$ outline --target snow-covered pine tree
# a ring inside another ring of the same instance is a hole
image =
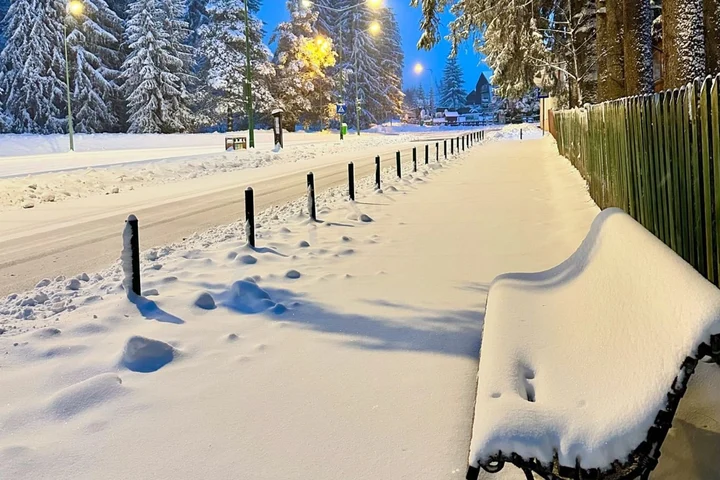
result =
[[[394,12],[389,8],[383,8],[380,12],[376,12],[376,18],[380,19],[382,32],[376,40],[378,46],[376,55],[381,71],[384,90],[379,97],[383,100],[383,110],[375,114],[376,118],[384,119],[401,115],[403,99],[402,85],[404,62],[404,56],[399,28]]]
[[[7,13],[10,6],[10,0],[0,0],[0,23],[4,19]],[[0,28],[0,52],[4,48],[6,41],[5,32],[4,34],[4,29]]]
[[[416,107],[422,109],[426,109],[428,106],[428,102],[424,89],[421,84],[419,85],[416,91],[416,96],[417,102]]]
[[[218,96],[211,111],[206,112],[209,117],[225,118],[228,112],[246,114],[245,84],[246,80],[245,7],[243,0],[209,0],[206,6],[209,21],[199,29],[202,55],[207,58],[206,69],[202,74],[212,94]],[[252,82],[253,104],[256,112],[270,111],[275,106],[270,89],[270,83],[275,71],[271,59],[272,55],[269,49],[263,42],[264,33],[263,24],[256,16],[260,2],[250,0],[248,4],[249,9]]]
[[[129,0],[108,0],[107,2],[110,9],[114,11],[116,15],[122,19],[127,19],[128,15],[128,10]]]
[[[328,120],[327,106],[332,100],[332,92],[334,88],[334,80],[326,74],[328,69],[335,65],[335,52],[330,38],[319,35],[314,26],[318,14],[301,7],[301,0],[288,0],[287,7],[291,15],[291,21],[279,23],[270,41],[277,45],[274,56],[274,61],[276,72],[275,79],[271,84],[273,95],[280,107],[284,109],[287,128],[293,132],[297,123],[303,123],[306,127],[313,123],[323,123]]]
[[[188,39],[188,43],[196,48],[200,48],[200,40],[199,29],[204,25],[208,23],[209,19],[206,8],[208,0],[187,0],[187,20],[190,33]]]
[[[122,41],[123,27],[122,21],[104,0],[83,0],[84,11],[79,17],[67,15],[71,87],[74,123],[75,131],[87,133],[118,131],[118,118],[114,112],[119,97],[117,81],[122,60],[120,45]]]
[[[191,120],[187,104],[186,82],[189,76],[189,54],[186,47],[179,43],[187,34],[186,24],[181,20],[184,6],[176,0],[134,0],[129,7],[129,17],[126,30],[126,39],[130,52],[124,63],[122,76],[125,81],[123,88],[127,95],[129,114],[129,133],[168,133],[186,130]]]
[[[428,101],[428,106],[432,116],[434,116],[437,106],[436,104],[435,93],[434,89],[431,85]]]
[[[440,94],[440,104],[441,108],[456,109],[465,105],[467,94],[463,86],[464,82],[462,71],[455,56],[452,56],[447,59],[443,74],[442,87]]]
[[[4,93],[3,99],[7,113],[13,118],[12,130],[19,133],[59,133],[65,131],[67,124],[66,106],[65,63],[62,47],[64,42],[63,23],[65,12],[65,3],[58,0],[17,0],[11,3],[3,25],[7,42],[5,47],[0,54],[0,88]]]

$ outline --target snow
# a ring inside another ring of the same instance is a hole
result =
[[[414,478],[461,478],[465,475],[485,287],[496,274],[521,268],[545,268],[569,254],[584,233],[596,211],[578,174],[548,146],[538,157],[538,145],[527,142],[533,155],[508,162],[508,148],[526,148],[519,142],[500,142],[467,150],[464,157],[436,163],[398,181],[391,162],[383,173],[386,193],[374,194],[372,174],[357,178],[358,202],[348,202],[345,186],[317,194],[318,222],[308,223],[305,198],[258,213],[258,249],[247,248],[242,234],[243,222],[202,233],[176,245],[142,252],[143,288],[158,290],[151,303],[130,303],[122,290],[119,264],[76,292],[62,295],[76,310],[43,319],[37,308],[35,321],[2,317],[3,374],[0,378],[0,478],[67,479],[109,477],[236,478],[239,471],[251,478],[299,477],[306,478],[404,478],[411,465]],[[69,388],[83,390],[62,420],[50,414],[48,400]],[[194,305],[202,292],[212,295],[218,307],[209,311]],[[60,331],[42,339],[34,334],[48,327]],[[523,186],[510,193],[507,184],[520,178]],[[246,254],[256,258],[254,265],[235,261]],[[39,289],[52,298],[57,293],[48,285]],[[529,243],[520,240],[527,237],[549,240]],[[300,278],[286,278],[293,269]]]
[[[543,271],[568,258],[586,235],[598,212],[580,176],[548,138],[536,141],[489,142],[448,161],[419,166],[419,172],[397,180],[392,161],[383,172],[384,193],[374,192],[372,169],[357,177],[357,202],[348,201],[345,186],[317,192],[318,222],[308,222],[305,197],[257,212],[257,249],[246,246],[243,221],[202,231],[172,245],[142,244],[141,266],[145,296],[129,301],[122,287],[121,264],[88,275],[78,291],[64,290],[66,278],[41,281],[33,291],[12,295],[0,303],[0,350],[3,354],[0,390],[0,478],[67,479],[125,478],[236,479],[241,471],[246,478],[380,479],[409,477],[432,480],[464,477],[476,394],[477,362],[488,288],[495,277],[509,271]],[[720,434],[716,366],[699,389],[688,392],[684,420],[671,431],[672,455],[662,455],[658,479],[715,477],[714,450]],[[495,478],[520,478],[509,467]],[[37,306],[18,305],[36,296]],[[116,251],[123,245],[118,224]],[[410,172],[410,156],[405,156],[404,170]],[[304,192],[301,172],[298,196]],[[267,191],[256,187],[257,198]]]
[[[149,186],[171,183],[246,169],[255,169],[271,165],[296,163],[323,158],[337,158],[338,153],[351,152],[373,146],[394,144],[413,140],[417,135],[403,135],[397,136],[366,134],[359,137],[353,136],[342,142],[336,137],[325,133],[296,135],[286,135],[285,149],[272,150],[272,132],[258,132],[259,141],[268,142],[255,149],[227,152],[223,151],[223,137],[214,134],[198,135],[167,135],[177,140],[163,139],[157,143],[158,135],[86,135],[77,141],[80,152],[73,154],[57,154],[0,158],[0,209],[27,207],[101,195],[112,195]],[[8,152],[25,153],[51,150],[58,145],[53,137],[2,135],[0,145],[5,145]],[[164,147],[175,143],[183,148]],[[122,147],[126,149],[105,150]]]
[[[556,451],[561,466],[574,467],[578,458],[582,468],[607,468],[616,460],[624,460],[645,438],[658,412],[666,406],[667,394],[685,358],[694,355],[698,346],[720,332],[720,291],[648,231],[620,209],[607,209],[596,217],[585,240],[571,257],[552,269],[538,273],[501,275],[493,281],[489,291],[478,376],[479,382],[470,458],[471,466],[500,452],[551,462]]]

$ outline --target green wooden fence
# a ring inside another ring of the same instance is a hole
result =
[[[669,246],[713,283],[720,286],[720,248],[717,228],[720,223],[720,167],[714,160],[720,161],[720,74],[714,79],[697,80],[685,88],[649,95],[626,98],[578,109],[555,112],[558,150],[573,163],[588,183],[590,195],[601,208],[618,207],[623,209]]]

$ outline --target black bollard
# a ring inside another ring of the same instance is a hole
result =
[[[132,271],[131,274],[132,279],[131,288],[133,293],[139,296],[141,295],[140,251],[139,246],[139,229],[138,220],[135,215],[131,214],[126,221],[130,231],[130,244],[131,266]],[[127,226],[123,236],[127,235]],[[128,239],[124,238],[123,237],[124,243]],[[129,272],[125,272],[126,277]],[[126,261],[123,257],[123,263]]]
[[[462,150],[464,153],[465,149],[465,140],[464,135],[461,140]]]
[[[396,155],[396,162],[397,174],[398,178],[402,178],[401,159],[401,152],[397,150]]]
[[[447,155],[447,140],[445,140],[443,141],[444,149],[444,157],[447,161],[448,156]]]
[[[381,188],[381,175],[380,156],[376,156],[376,167],[375,178],[376,176],[375,183],[376,187],[379,191]]]
[[[354,169],[354,165],[351,161],[348,165],[348,178],[349,196],[352,201],[355,201],[355,186]]]
[[[455,143],[453,139],[451,139],[450,142],[451,156],[454,155],[454,145]]]
[[[426,144],[425,149],[425,164],[427,165],[429,162],[429,145]]]
[[[310,217],[313,221],[317,221],[317,217],[315,196],[314,175],[311,171],[307,175],[307,184],[308,206],[308,210]]]
[[[520,140],[524,139],[523,138],[523,131],[524,130],[520,129]]]
[[[436,142],[436,162],[439,162],[439,142]]]
[[[416,147],[413,147],[413,172],[417,172],[417,154]]]
[[[255,248],[255,229],[254,206],[254,195],[252,187],[248,187],[245,191],[245,231],[247,242],[251,247]]]

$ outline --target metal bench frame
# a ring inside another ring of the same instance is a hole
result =
[[[709,357],[720,367],[720,334],[711,336],[710,344],[701,343],[696,357],[686,357],[667,395],[667,407],[657,413],[654,424],[649,430],[646,438],[629,456],[624,462],[616,461],[607,469],[582,469],[578,461],[575,467],[560,466],[556,452],[551,464],[543,464],[534,458],[526,459],[515,453],[506,454],[500,451],[479,467],[469,467],[466,477],[467,480],[477,480],[480,472],[480,468],[490,473],[496,473],[503,469],[506,463],[511,463],[522,470],[528,480],[534,480],[534,473],[546,480],[627,480],[637,479],[648,480],[651,473],[657,465],[661,454],[660,450],[671,426],[680,402],[687,390],[688,383],[700,360]]]

